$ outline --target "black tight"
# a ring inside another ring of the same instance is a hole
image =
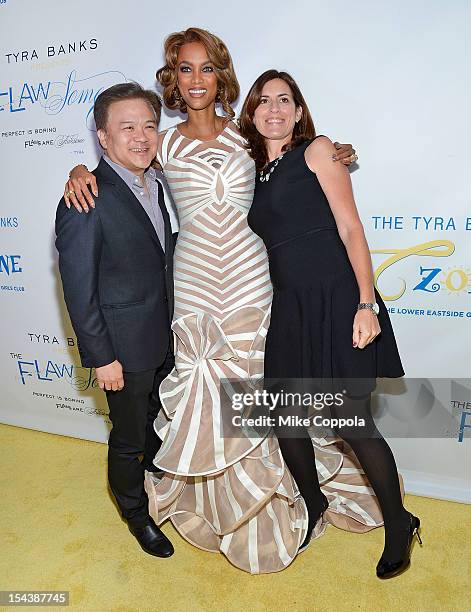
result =
[[[377,428],[371,413],[371,396],[352,399],[347,398],[343,406],[332,408],[332,418],[345,419],[351,418],[355,415],[365,421],[365,427],[345,427],[334,429],[336,434],[350,445],[359,461],[378,499],[386,526],[402,515],[403,508],[396,463],[390,447]]]
[[[365,427],[348,427],[334,428],[335,433],[350,445],[359,461],[378,499],[384,519],[386,533],[383,557],[387,559],[398,560],[404,545],[402,541],[407,533],[404,528],[409,516],[402,503],[396,463],[390,447],[376,427],[371,412],[371,400],[369,396],[353,399],[347,398],[342,407],[331,408],[331,417],[339,419],[350,419],[356,416],[365,421]],[[322,508],[322,495],[316,470],[314,450],[306,429],[300,427],[295,431],[291,428],[276,427],[280,448],[286,463],[291,472],[306,503],[310,517],[310,527],[313,527],[311,520],[316,520]]]
[[[301,426],[295,427],[291,424],[285,425],[280,424],[280,417],[285,417],[289,414],[295,417],[304,418],[308,415],[304,408],[299,406],[298,407],[283,408],[274,411],[275,423],[275,431],[284,460],[290,471],[307,506],[309,518],[308,531],[312,530],[323,508],[324,495],[321,491],[315,461],[315,454],[313,445],[306,428]]]
[[[280,436],[278,440],[283,457],[295,481],[308,509],[309,521],[309,530],[312,530],[322,510],[323,495],[320,488],[317,471],[315,468],[315,454],[311,439],[307,436],[302,438],[284,437]]]

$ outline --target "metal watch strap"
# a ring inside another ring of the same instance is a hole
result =
[[[359,303],[357,307],[358,312],[360,310],[366,309],[370,310],[376,314],[377,314],[378,306],[376,303]]]

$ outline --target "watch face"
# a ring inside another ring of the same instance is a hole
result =
[[[373,306],[373,311],[377,316],[379,313],[379,305],[376,303],[374,303]]]

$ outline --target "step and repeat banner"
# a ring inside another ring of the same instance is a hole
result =
[[[471,358],[471,220],[469,162],[471,88],[468,76],[470,4],[460,0],[400,3],[295,1],[270,7],[243,0],[231,6],[211,1],[168,3],[151,0],[128,1],[0,0],[0,222],[1,392],[0,419],[3,423],[105,442],[110,426],[103,394],[96,387],[93,370],[81,368],[75,338],[63,301],[54,242],[54,215],[70,169],[81,162],[93,169],[100,155],[91,113],[97,94],[115,83],[132,80],[155,89],[155,71],[163,64],[163,39],[171,32],[194,25],[211,30],[228,43],[243,92],[235,110],[240,110],[244,95],[258,74],[271,67],[290,71],[303,89],[319,132],[342,142],[352,142],[359,155],[359,165],[351,171],[356,198],[371,249],[377,285],[388,306],[408,378],[421,380],[387,381],[379,385],[376,407],[389,435],[409,492],[471,502]],[[177,113],[163,112],[162,129],[182,120]],[[402,427],[412,415],[419,424],[412,438]],[[76,253],[78,266],[83,253]]]

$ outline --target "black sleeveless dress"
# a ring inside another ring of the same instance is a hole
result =
[[[353,395],[368,393],[374,389],[377,377],[400,377],[404,374],[389,316],[381,297],[376,291],[381,332],[373,342],[363,349],[353,348],[352,343],[353,322],[359,300],[358,285],[345,248],[338,233],[335,220],[326,197],[315,175],[307,165],[304,154],[311,140],[284,154],[267,182],[261,182],[257,174],[254,200],[248,215],[249,227],[263,239],[268,252],[270,273],[274,291],[270,325],[265,346],[265,379],[333,379],[350,382],[348,387]]]

